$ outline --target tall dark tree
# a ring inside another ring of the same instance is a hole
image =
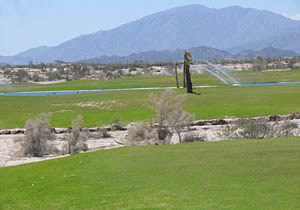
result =
[[[192,62],[192,54],[190,52],[186,51],[185,50],[184,59],[184,73],[187,90],[187,93],[193,93],[193,89],[192,84],[190,70],[190,66]]]

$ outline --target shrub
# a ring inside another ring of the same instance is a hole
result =
[[[75,120],[73,120],[72,126],[72,130],[71,134],[68,134],[67,137],[66,153],[69,154],[73,154],[78,153],[82,151],[87,151],[88,149],[86,142],[88,138],[88,134],[81,131],[83,127],[84,124],[82,116],[78,116]]]
[[[264,121],[252,119],[239,119],[236,124],[230,125],[226,125],[224,129],[218,134],[221,138],[225,136],[231,139],[240,139],[238,138],[247,139],[262,139],[268,137],[294,136],[293,135],[293,129],[295,129],[299,127],[296,123],[289,121],[280,122],[272,123]]]
[[[121,121],[119,117],[114,119],[113,118],[111,125],[112,132],[113,131],[122,131],[126,130],[123,126]]]
[[[26,129],[24,138],[19,139],[20,142],[21,140],[21,148],[22,152],[25,156],[42,157],[47,154],[49,154],[57,152],[57,149],[52,145],[51,144],[51,140],[53,140],[54,136],[52,135],[51,130],[49,126],[48,116],[45,114],[41,114],[39,117],[34,120],[28,120],[25,125]]]
[[[172,91],[168,90],[159,95],[155,95],[153,94],[149,95],[149,101],[153,108],[156,113],[156,118],[157,126],[152,126],[148,124],[144,123],[140,123],[133,127],[129,129],[127,139],[128,140],[127,144],[131,145],[150,144],[170,144],[171,139],[174,134],[177,134],[179,139],[180,143],[182,142],[181,132],[185,129],[189,127],[193,118],[190,114],[184,111],[184,107],[186,99],[185,95],[179,95]]]
[[[158,128],[157,130],[158,136],[160,140],[166,140],[171,138],[173,134],[177,134],[180,142],[182,141],[181,132],[186,128],[188,128],[193,119],[192,115],[184,111],[184,107],[186,102],[186,95],[176,94],[174,91],[168,90],[165,91],[159,96],[153,94],[149,95],[150,103],[153,107],[153,108],[156,113],[156,120],[158,124]]]
[[[151,140],[153,144],[157,138],[156,137],[156,133],[153,128],[151,128],[148,124],[144,123],[139,123],[135,126],[130,128],[129,127],[128,134],[126,137],[126,141],[127,139],[126,145],[133,146],[141,145],[146,144],[151,144]]]
[[[241,138],[250,139],[262,139],[266,137],[270,134],[271,130],[271,129],[267,122],[261,122],[254,119],[239,119],[237,123],[237,128],[242,130],[241,131],[239,134],[243,137]]]
[[[190,142],[194,142],[205,141],[204,138],[199,136],[199,134],[190,132],[189,132],[185,134],[183,138],[182,142],[186,142],[186,143]]]
[[[34,73],[33,77],[32,75],[32,80],[35,82],[40,82],[41,80],[41,78],[38,73]]]
[[[276,123],[272,126],[274,127],[273,132],[273,136],[281,137],[284,136],[293,136],[293,131],[292,133],[293,129],[299,128],[297,127],[299,126],[295,123],[290,121],[284,121],[284,122],[280,124]]]

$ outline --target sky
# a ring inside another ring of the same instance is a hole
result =
[[[239,6],[267,10],[292,18],[300,20],[300,0],[107,0],[10,0],[0,0],[0,55],[14,55],[30,48],[41,46],[54,46],[83,34],[87,34],[101,30],[108,30],[150,14],[171,8],[191,4],[200,4],[212,8],[223,8],[229,6]]]

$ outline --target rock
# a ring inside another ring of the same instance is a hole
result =
[[[276,115],[272,116],[270,116],[269,119],[270,122],[277,122],[282,120],[282,118],[280,116]]]
[[[227,125],[228,123],[228,122],[222,119],[220,120],[216,120],[212,122],[212,125]]]
[[[195,122],[192,126],[204,126],[208,124],[204,121],[199,121]]]
[[[120,125],[113,125],[111,128],[112,131],[125,131],[128,130],[124,127]]]
[[[55,133],[55,128],[50,128],[51,133]]]
[[[88,128],[88,131],[92,133],[98,132],[100,129],[98,128]]]
[[[107,131],[112,131],[112,128],[108,126],[106,127],[104,127],[100,129],[105,129]]]
[[[292,115],[293,119],[300,119],[300,113],[298,112],[296,113],[295,113]]]
[[[137,126],[137,123],[131,123],[125,127],[127,128],[125,129],[128,129],[129,131],[129,129]]]
[[[0,130],[1,135],[10,135],[11,134],[11,130],[2,130],[1,132]]]
[[[67,133],[72,133],[72,127],[68,127],[70,128],[67,128]]]
[[[24,134],[25,133],[25,129],[13,129],[12,131],[11,129],[11,134],[16,135],[20,134]]]
[[[55,128],[54,131],[55,134],[64,134],[68,132],[68,128]]]

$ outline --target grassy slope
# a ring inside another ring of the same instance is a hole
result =
[[[151,208],[208,209],[300,209],[300,138],[286,138],[274,140],[259,140],[229,141],[210,143],[199,143],[165,146],[132,147],[79,155],[67,158],[9,168],[0,168],[0,209],[134,209]]]
[[[121,120],[127,123],[132,121],[149,120],[153,116],[153,112],[148,104],[147,97],[152,92],[158,93],[159,91],[122,91],[120,92],[60,96],[36,97],[0,97],[0,128],[8,128],[23,127],[26,120],[35,117],[41,113],[49,113],[52,120],[52,125],[56,127],[65,127],[70,125],[72,120],[79,114],[83,116],[87,126],[92,127],[110,123],[112,119],[120,117]],[[236,116],[240,117],[268,115],[275,114],[285,114],[300,111],[300,99],[299,94],[300,90],[300,86],[291,86],[287,87],[229,87],[205,88],[196,90],[202,95],[188,95],[187,110],[195,115],[196,119],[221,118],[227,116]],[[114,100],[122,106],[115,106],[108,110],[89,107],[82,107],[74,106],[74,104],[89,102],[103,102],[109,104]],[[182,93],[185,90],[177,90]]]

